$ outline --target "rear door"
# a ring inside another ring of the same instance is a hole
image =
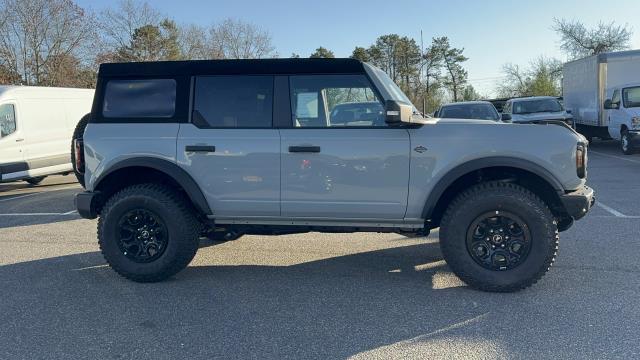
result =
[[[364,75],[303,75],[290,77],[290,88],[292,120],[290,129],[281,129],[282,145],[282,216],[289,217],[336,219],[376,219],[399,220],[404,218],[407,204],[409,173],[410,139],[406,129],[389,127],[385,122],[383,102]]]
[[[28,169],[24,157],[23,147],[24,139],[20,128],[17,122],[16,104],[13,102],[6,102],[0,105],[0,180],[7,180],[13,177],[17,177],[19,172],[26,172]]]
[[[280,215],[280,133],[273,126],[274,77],[261,75],[257,76],[199,76],[194,78],[191,122],[180,126],[177,145],[177,157],[179,165],[187,171],[201,187],[213,212],[216,217],[267,217]]]

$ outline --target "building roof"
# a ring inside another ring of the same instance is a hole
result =
[[[364,73],[363,63],[358,60],[341,58],[337,59],[292,59],[253,59],[231,60],[201,60],[179,61],[145,62],[115,63],[100,64],[99,76],[175,76],[208,75],[269,74],[275,75],[280,74],[299,74]]]

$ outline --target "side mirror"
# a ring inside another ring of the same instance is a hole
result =
[[[503,113],[501,115],[501,120],[507,122],[512,120],[512,118],[511,114],[507,114]]]
[[[411,104],[408,104],[394,100],[387,100],[385,104],[385,111],[386,115],[385,119],[386,123],[390,124],[411,123],[411,119],[413,114],[413,108]]]
[[[615,109],[619,109],[619,103],[614,103],[610,100],[612,99],[606,99],[604,103],[604,109],[609,109],[607,110]]]

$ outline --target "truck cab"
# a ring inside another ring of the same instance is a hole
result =
[[[624,86],[614,88],[610,90],[610,97],[604,102],[604,107],[607,112],[608,122],[608,130],[610,137],[619,141],[623,154],[630,155],[640,150],[640,84],[629,84]]]

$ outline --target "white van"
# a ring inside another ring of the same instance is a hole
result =
[[[23,180],[35,185],[43,180],[48,175],[69,173],[73,171],[70,156],[70,148],[73,131],[81,117],[90,112],[94,91],[89,89],[54,88],[19,86],[0,86],[0,182]]]
[[[608,128],[609,134],[612,138],[620,141],[621,149],[624,154],[630,155],[640,150],[640,83],[635,83],[612,88],[607,91],[612,96],[604,101],[604,109],[608,111]]]

